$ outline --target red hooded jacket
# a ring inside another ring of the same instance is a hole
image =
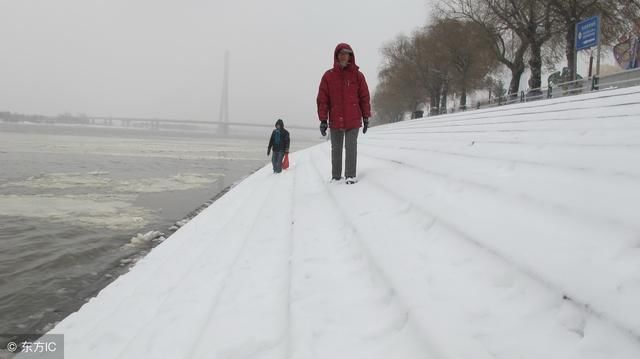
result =
[[[318,116],[321,121],[328,119],[330,128],[335,129],[351,129],[361,127],[361,122],[363,118],[370,118],[371,114],[370,96],[367,84],[364,76],[355,62],[355,55],[349,45],[344,43],[339,43],[334,52],[334,64],[333,68],[325,72],[320,83],[317,99]],[[338,53],[343,49],[348,49],[352,51],[350,63],[343,69],[338,62]]]

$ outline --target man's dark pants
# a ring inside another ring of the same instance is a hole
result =
[[[338,129],[331,129],[330,131],[332,150],[332,178],[338,178],[342,176],[342,157],[343,145],[346,151],[345,162],[345,177],[356,177],[357,155],[357,139],[359,131],[359,128],[349,129],[350,130]]]
[[[272,155],[272,161],[273,169],[274,173],[280,173],[282,170],[282,164],[284,156],[284,151],[274,151]]]

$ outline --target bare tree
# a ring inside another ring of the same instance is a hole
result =
[[[495,14],[506,27],[514,32],[523,41],[528,43],[530,47],[530,54],[528,63],[531,73],[528,85],[531,90],[540,88],[542,83],[541,77],[543,61],[542,54],[542,48],[546,42],[550,40],[557,31],[557,25],[553,20],[550,0],[478,0],[484,2],[491,12]]]
[[[430,33],[429,28],[422,28],[417,30],[409,37],[398,38],[391,46],[384,49],[383,54],[388,60],[380,73],[382,77],[387,77],[387,82],[403,88],[398,92],[408,92],[408,98],[412,98],[411,104],[416,105],[429,98],[432,114],[440,114],[440,108],[447,108],[440,103],[445,103],[448,92],[448,83],[450,75],[450,62],[446,52],[440,48],[441,44]],[[409,109],[414,112],[415,107]]]
[[[517,94],[520,86],[521,77],[526,68],[525,61],[525,55],[529,47],[529,43],[526,38],[519,37],[494,11],[489,5],[488,0],[441,0],[438,4],[437,8],[442,16],[471,21],[477,26],[478,31],[488,39],[487,43],[493,51],[497,60],[508,68],[511,73],[511,78],[508,91],[509,94]]]
[[[376,112],[383,122],[393,122],[399,120],[406,111],[414,111],[426,99],[426,91],[421,78],[425,77],[424,70],[416,65],[416,52],[413,46],[413,40],[406,36],[401,35],[391,42],[384,45],[381,51],[383,58],[383,63],[378,77],[380,82],[374,96],[373,103]]]
[[[449,90],[450,70],[450,61],[448,61],[447,54],[442,48],[442,43],[435,38],[428,27],[415,31],[412,37],[412,47],[414,52],[411,58],[417,71],[417,77],[420,86],[426,93],[429,99],[430,103],[431,114],[434,115],[446,112],[446,103]]]
[[[489,45],[489,40],[482,32],[476,23],[447,18],[435,20],[433,24],[417,30],[410,36],[400,36],[382,48],[383,62],[379,75],[380,83],[374,99],[374,106],[377,112],[383,113],[386,121],[392,121],[399,112],[416,111],[418,107],[428,101],[430,105],[430,113],[434,115],[446,112],[449,93],[460,93],[460,106],[465,109],[468,91],[482,87],[482,80],[498,64]]]
[[[380,82],[376,88],[375,92],[372,99],[372,104],[375,110],[375,121],[378,123],[387,123],[400,121],[403,117],[406,111],[404,100],[399,93],[394,90],[388,83]]]
[[[437,45],[438,52],[444,57],[442,61],[450,65],[451,72],[450,83],[455,91],[460,94],[460,108],[466,109],[467,95],[468,91],[482,86],[482,81],[487,75],[492,70],[497,66],[497,60],[491,46],[489,38],[483,34],[479,24],[468,21],[462,21],[449,18],[437,19],[429,29],[429,34]]]

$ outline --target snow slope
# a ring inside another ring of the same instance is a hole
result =
[[[50,332],[65,334],[65,358],[367,358],[638,359],[640,355],[640,87],[540,102],[522,104],[374,127],[359,139],[359,184],[329,183],[330,171],[328,142],[291,155],[292,168],[279,176],[266,167],[246,179],[151,252],[132,269]]]

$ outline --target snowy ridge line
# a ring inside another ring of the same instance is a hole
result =
[[[362,155],[382,161],[387,161],[403,167],[412,169],[430,176],[439,177],[451,181],[469,185],[488,192],[495,196],[504,196],[513,199],[520,199],[525,201],[533,207],[538,207],[540,211],[548,209],[551,206],[556,208],[557,211],[562,211],[568,216],[573,216],[596,223],[606,224],[610,223],[625,227],[629,227],[628,231],[640,231],[640,224],[636,223],[626,223],[613,217],[606,217],[601,219],[599,215],[577,208],[566,209],[562,201],[547,200],[539,198],[523,193],[506,189],[501,189],[501,186],[477,182],[470,180],[457,178],[448,174],[430,170],[405,162],[367,154]]]
[[[471,116],[471,113],[467,112],[465,118],[441,120],[430,117],[419,119],[408,120],[408,123],[403,126],[397,126],[393,128],[385,128],[385,130],[394,133],[407,129],[416,128],[433,128],[457,126],[467,126],[476,125],[476,123],[468,124],[455,124],[459,122],[470,121],[474,121],[486,119],[495,119],[497,118],[530,115],[555,114],[566,112],[575,111],[575,108],[566,108],[564,109],[551,109],[542,111],[518,112],[498,115],[484,116]],[[491,124],[514,123],[531,123],[545,121],[568,120],[583,120],[579,118],[569,118],[555,117],[557,118],[540,119],[536,118],[528,120],[523,120],[515,122],[511,121],[504,121],[489,123],[478,122],[477,124]],[[640,102],[630,102],[605,106],[580,107],[581,110],[587,110],[613,108],[621,108],[636,105]],[[421,120],[428,120],[429,125],[418,124]],[[595,118],[612,118],[615,116],[601,116]],[[509,111],[520,110],[520,108],[516,108]]]
[[[545,146],[572,147],[580,147],[617,148],[615,147],[623,148],[627,147],[631,148],[636,147],[640,147],[640,143],[632,144],[605,144],[583,143],[571,143],[549,142],[535,142],[496,140],[473,140],[472,144],[488,144],[511,145]],[[460,142],[468,144],[468,140],[457,140],[438,138],[430,138],[428,143],[441,142],[447,143]],[[398,139],[381,137],[382,136],[369,136],[369,143],[371,140],[380,141],[398,141]],[[415,138],[408,138],[406,137],[402,139],[402,143],[413,142],[424,143],[425,139]],[[413,134],[411,132],[407,134]]]
[[[631,155],[640,145],[640,132],[630,129],[623,133],[617,131],[610,133],[605,132],[598,138],[585,137],[585,133],[596,129],[568,132],[555,131],[540,132],[528,131],[514,132],[455,132],[444,135],[434,136],[430,133],[404,133],[400,139],[392,136],[385,138],[371,136],[371,140],[394,142],[401,142],[406,145],[415,144],[434,144],[440,149],[447,149],[454,148],[459,151],[470,152],[475,149],[470,148],[476,145],[500,145],[507,144],[509,150],[528,151],[534,148],[545,150],[546,145],[565,148],[558,148],[560,154],[564,154],[572,149],[566,147],[584,147],[595,147],[588,150],[595,150],[606,155],[612,154],[609,150],[626,151]],[[584,162],[588,162],[588,158],[577,157],[574,159]],[[496,146],[495,149],[508,148]]]
[[[458,152],[447,151],[424,147],[393,146],[394,148],[407,151],[432,153],[440,155],[443,155],[473,159],[485,160],[490,161],[511,163],[516,162],[527,165],[539,167],[544,167],[582,172],[587,171],[604,175],[611,174],[611,173],[598,170],[597,168],[579,167],[561,164],[551,164],[543,162],[508,158],[490,157]],[[368,142],[373,142],[383,140],[375,137],[374,141],[369,140]],[[510,144],[520,144],[516,142],[507,143]],[[487,141],[479,141],[476,143],[482,143]],[[632,177],[634,174],[625,174]],[[532,146],[540,146],[537,144],[532,144]],[[498,142],[499,144],[503,144],[505,142]],[[619,175],[619,173],[615,173],[614,175]],[[394,140],[386,139],[390,141]],[[450,142],[445,140],[444,142]]]
[[[577,129],[567,129],[559,131],[558,129],[512,129],[490,130],[486,130],[482,131],[478,130],[463,130],[441,131],[414,131],[403,133],[401,134],[470,134],[479,133],[483,134],[490,133],[503,133],[508,134],[531,133],[535,133],[538,135],[548,133],[556,133],[560,132],[579,133],[583,132],[588,129],[575,128]],[[623,129],[619,129],[619,131],[624,131]]]
[[[614,118],[616,123],[606,125],[626,125],[626,122],[633,122],[634,114],[621,115],[593,116],[586,118],[556,118],[516,121],[504,121],[500,122],[459,124],[438,126],[429,126],[398,129],[393,132],[385,130],[390,136],[397,135],[404,135],[456,133],[480,133],[503,132],[572,132],[589,130],[594,128],[593,125],[598,125],[597,121],[607,120],[612,122]],[[549,123],[557,123],[559,122],[568,126],[564,128],[556,128],[550,129],[543,126]],[[611,131],[618,130],[627,130],[630,128],[611,127],[606,128]],[[476,130],[477,126],[484,127],[488,127],[483,130]],[[448,131],[440,130],[441,129],[452,128]],[[513,125],[504,129],[505,125]],[[533,125],[530,127],[525,127],[522,125]]]
[[[486,117],[479,116],[487,113],[498,114],[492,117],[503,117],[507,115],[500,114],[501,112],[516,111],[526,109],[539,108],[543,106],[547,107],[563,105],[575,103],[576,104],[592,100],[605,100],[609,98],[617,98],[636,95],[640,94],[637,86],[628,88],[624,92],[616,91],[616,93],[609,95],[604,95],[596,93],[538,101],[521,103],[521,102],[495,107],[451,113],[444,116],[425,117],[391,124],[396,126],[389,126],[390,124],[386,124],[375,127],[382,128],[388,127],[401,128],[410,127],[416,123],[424,120],[428,120],[433,123],[464,121],[468,117],[481,119]],[[553,110],[541,110],[543,111],[531,113],[520,113],[523,114],[535,114],[553,112]],[[458,119],[458,117],[466,117],[462,119]],[[446,116],[446,119],[441,118]]]
[[[421,211],[429,217],[433,218],[450,231],[457,234],[461,238],[486,251],[496,258],[533,280],[538,282],[550,290],[556,293],[558,297],[571,302],[575,305],[583,308],[592,315],[597,317],[612,324],[619,330],[631,336],[636,340],[640,342],[640,336],[631,329],[626,327],[621,323],[610,317],[605,312],[599,311],[586,302],[574,299],[568,291],[559,287],[534,270],[522,266],[502,252],[498,249],[490,247],[466,233],[444,219],[431,212],[409,198],[404,198],[414,206],[412,207]],[[372,179],[370,183],[375,186],[391,195],[398,195],[387,187]]]
[[[430,129],[436,128],[463,127],[483,126],[492,125],[519,124],[537,124],[541,122],[571,121],[603,120],[606,119],[623,119],[626,117],[633,117],[633,115],[627,114],[622,115],[617,115],[595,116],[588,119],[580,118],[564,118],[560,117],[550,118],[537,118],[533,120],[518,120],[508,121],[486,122],[478,122],[462,124],[446,124],[442,123],[434,126],[424,126],[419,128]],[[393,131],[389,130],[386,131],[393,134],[422,133],[428,133],[430,132],[412,131],[404,131],[410,129],[407,127]],[[631,104],[629,105],[636,105],[640,104],[640,102]],[[417,126],[410,128],[418,128]],[[532,129],[524,129],[528,131]]]
[[[560,133],[555,129],[549,127],[544,135],[540,133],[530,134],[525,131],[517,134],[496,133],[460,133],[437,136],[431,136],[427,139],[422,133],[406,134],[397,139],[393,136],[386,137],[383,131],[365,139],[365,143],[408,151],[425,151],[478,158],[487,157],[516,163],[520,162],[537,163],[543,165],[577,168],[597,168],[601,172],[605,170],[611,173],[640,175],[640,170],[635,166],[618,166],[621,161],[634,162],[637,157],[636,149],[640,145],[629,142],[636,142],[640,135],[640,130],[629,129],[612,131],[607,129],[592,128],[568,137],[567,133]],[[611,158],[608,162],[594,161],[592,157],[599,158]],[[541,156],[545,152],[554,153],[558,156]],[[571,141],[570,145],[556,143],[560,141]],[[596,132],[599,136],[590,136],[588,132]],[[555,147],[552,149],[546,149],[550,145]],[[634,121],[638,122],[636,114]],[[601,127],[606,126],[604,122]]]
[[[298,175],[294,171],[292,182],[292,193],[290,201],[290,205],[289,218],[291,225],[288,233],[289,241],[287,260],[287,265],[286,294],[287,298],[285,326],[286,330],[285,345],[285,359],[290,359],[292,356],[292,307],[291,309],[292,296],[293,254],[295,249],[294,236],[294,229],[296,221],[295,213],[297,208],[295,194],[299,184],[298,184],[297,179]],[[296,167],[296,163],[292,160],[290,162],[290,169],[292,170]]]
[[[451,130],[446,130],[447,126],[442,127],[442,129],[418,128],[417,127],[413,130],[407,129],[399,130],[394,133],[389,133],[389,136],[400,135],[425,135],[436,134],[440,135],[445,134],[491,134],[495,133],[512,134],[527,134],[529,131],[537,136],[541,134],[552,133],[575,135],[581,136],[582,132],[595,129],[594,123],[585,123],[583,119],[579,120],[563,120],[568,125],[582,125],[581,127],[553,128],[543,128],[544,122],[557,122],[555,121],[537,121],[533,124],[539,125],[539,127],[522,128],[518,123],[513,123],[513,128],[503,128],[497,127],[505,125],[505,123],[470,125],[464,125],[469,129],[459,128],[451,128]],[[625,125],[625,122],[633,120],[633,115],[615,117],[630,117],[616,119],[616,126]],[[636,130],[633,128],[613,127],[606,129],[610,132]],[[610,117],[590,118],[589,121],[594,122],[597,120],[607,120],[612,121]],[[491,128],[479,129],[474,126],[494,126],[498,128]],[[533,123],[528,121],[527,125]]]
[[[604,174],[624,175],[630,177],[635,178],[636,174],[628,171],[622,172],[618,170],[614,171],[606,168],[602,169],[592,164],[587,165],[579,161],[580,165],[558,161],[555,162],[526,159],[526,154],[531,152],[523,152],[522,149],[530,151],[549,145],[545,143],[520,143],[513,141],[505,143],[504,141],[484,141],[486,140],[459,141],[461,146],[455,149],[459,151],[464,150],[467,152],[457,152],[453,150],[454,146],[429,146],[430,141],[423,141],[407,139],[402,141],[388,139],[372,138],[367,140],[367,145],[371,144],[381,147],[385,146],[406,151],[429,153],[436,155],[443,155],[447,157],[488,160],[503,163],[520,163],[537,167],[556,168],[561,168],[584,172],[588,171],[593,173]],[[591,145],[585,147],[597,147],[593,148],[580,149],[586,153],[594,154],[599,153],[603,153],[603,149],[617,149],[616,155],[625,154],[633,155],[633,150],[640,145],[626,145],[620,146],[603,144],[601,145]],[[495,153],[483,154],[475,154],[471,151],[471,147],[478,145],[492,146],[504,144],[510,145],[509,152],[507,152],[511,157],[502,156],[498,158]],[[412,148],[407,142],[417,142]],[[448,145],[455,141],[442,140]],[[575,144],[569,147],[582,147],[582,145]],[[559,143],[558,147],[567,147]],[[553,147],[557,144],[551,144]]]
[[[555,163],[549,163],[525,160],[483,156],[474,155],[456,152],[443,151],[427,148],[413,148],[401,146],[394,146],[394,148],[406,151],[432,153],[438,155],[444,155],[454,157],[458,157],[477,160],[498,162],[511,164],[515,163],[527,166],[547,168],[560,171],[571,171],[577,174],[585,174],[586,172],[590,172],[595,175],[607,177],[618,177],[622,176],[626,177],[630,180],[640,180],[640,174],[629,173],[625,172],[614,172],[600,169],[593,167],[589,167],[570,165]],[[397,163],[399,161],[391,161]],[[378,139],[376,138],[373,143]],[[368,156],[368,154],[363,155]]]
[[[397,298],[397,302],[405,312],[406,320],[403,325],[407,325],[412,327],[419,332],[425,342],[431,353],[436,358],[444,358],[442,351],[430,338],[429,332],[426,328],[415,321],[414,316],[410,315],[412,311],[406,301],[399,296],[399,292],[395,287],[392,280],[388,275],[376,261],[374,256],[365,244],[357,228],[350,222],[344,221],[344,226],[353,234],[351,242],[357,243],[358,250],[366,256],[368,265],[373,267],[371,271],[383,281],[385,286],[387,287],[392,298]],[[337,199],[334,192],[324,181],[323,184],[334,206],[340,213],[342,218],[350,218],[350,217]],[[311,159],[314,164],[312,167],[316,172],[319,179],[323,177],[321,172],[315,164],[319,162],[316,160]]]

